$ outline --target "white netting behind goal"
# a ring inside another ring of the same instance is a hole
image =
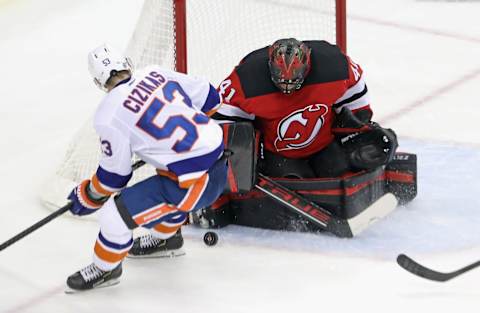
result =
[[[236,64],[250,51],[270,44],[278,38],[294,37],[301,40],[322,39],[336,43],[336,0],[304,0],[300,1],[278,0],[186,0],[187,54],[188,73],[207,78],[215,87],[230,73]],[[140,68],[149,64],[157,64],[174,70],[176,62],[175,40],[184,35],[175,33],[174,0],[146,0],[126,52],[132,59],[135,67]],[[99,143],[92,126],[92,121],[88,121],[73,139],[67,150],[64,161],[58,169],[42,195],[42,201],[46,206],[55,208],[64,205],[66,197],[73,187],[82,180],[90,177],[95,172],[100,155]],[[146,166],[134,172],[132,183],[154,173],[153,169]]]

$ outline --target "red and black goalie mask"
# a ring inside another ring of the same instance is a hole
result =
[[[310,55],[311,49],[304,43],[294,38],[289,38],[287,39],[279,39],[272,44],[269,49],[269,66],[272,82],[284,93],[289,94],[301,88],[302,84],[310,69]]]

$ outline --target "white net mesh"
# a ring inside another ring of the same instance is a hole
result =
[[[194,1],[188,1],[187,12],[187,22],[188,72],[195,75],[206,76],[214,85],[218,85],[232,70],[239,61],[251,51],[268,45],[281,38],[294,37],[301,40],[316,39],[323,39],[335,43],[336,39],[335,18],[335,0],[307,0],[299,1],[277,0],[248,0],[238,1],[232,0],[224,1],[212,0]],[[203,19],[210,14],[210,19]],[[212,15],[212,10],[218,13]]]
[[[268,45],[280,38],[294,37],[301,40],[322,39],[335,43],[336,39],[335,0],[305,0],[301,1],[281,0],[187,0],[187,48],[188,72],[194,75],[206,77],[215,87],[227,76],[241,59],[252,50]],[[175,35],[173,0],[146,0],[126,52],[131,57],[137,69],[149,64],[156,64],[173,69],[175,65]],[[66,196],[77,183],[95,173],[100,155],[98,139],[93,129],[92,121],[88,121],[72,141],[67,151],[64,161],[42,195],[43,203],[49,207],[56,208],[64,205]],[[153,169],[145,166],[134,173],[131,184],[154,173]]]

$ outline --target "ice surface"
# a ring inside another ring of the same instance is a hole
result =
[[[480,255],[479,165],[480,153],[478,86],[480,78],[480,25],[477,20],[480,10],[480,2],[462,1],[353,0],[348,2],[348,49],[351,56],[363,66],[372,96],[376,119],[397,131],[401,142],[400,150],[417,153],[419,194],[412,203],[400,208],[353,240],[324,235],[279,232],[232,226],[218,231],[220,239],[216,247],[206,247],[202,242],[203,230],[191,227],[185,229],[187,257],[168,260],[126,260],[121,285],[69,297],[62,292],[67,275],[90,263],[92,246],[98,232],[96,222],[61,217],[0,253],[0,312],[320,312],[324,311],[347,312],[422,312],[478,312],[480,297],[478,286],[480,271],[476,270],[443,284],[422,280],[400,269],[395,263],[397,253],[406,253],[426,265],[439,270],[450,271],[477,260]],[[122,49],[126,46],[141,7],[141,1],[3,0],[0,4],[0,54],[2,77],[0,86],[1,212],[0,242],[5,240],[49,214],[38,202],[38,191],[60,160],[69,140],[94,109],[101,94],[92,83],[86,70],[86,53],[104,40]]]

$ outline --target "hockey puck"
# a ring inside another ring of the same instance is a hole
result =
[[[218,241],[218,235],[214,232],[208,231],[210,232],[206,232],[203,238],[204,242],[207,246],[215,246]]]

